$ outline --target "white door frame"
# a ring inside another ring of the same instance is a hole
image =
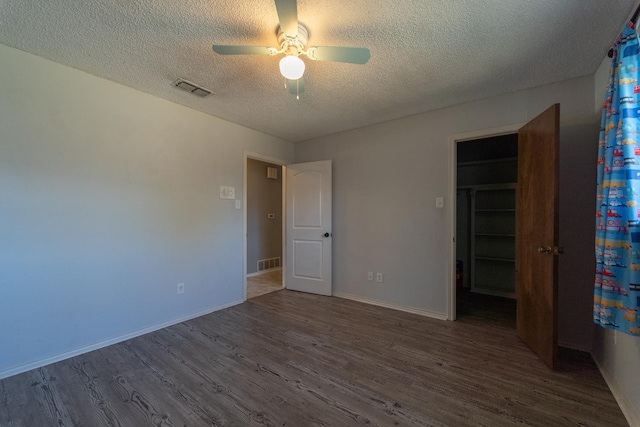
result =
[[[448,308],[447,320],[456,320],[456,240],[457,206],[457,143],[471,140],[487,138],[516,133],[525,123],[515,124],[458,134],[450,135],[448,143],[449,147],[449,164],[448,195],[450,208],[448,214],[449,260],[449,269],[448,280],[449,284],[448,301],[449,301]]]
[[[252,159],[279,165],[282,167],[282,186],[281,190],[282,198],[282,209],[283,215],[281,216],[282,226],[282,243],[281,268],[285,271],[286,265],[285,254],[286,248],[285,231],[286,225],[285,220],[286,213],[285,209],[286,179],[286,161],[282,159],[272,157],[255,152],[244,150],[243,153],[243,239],[243,265],[242,269],[243,275],[243,301],[247,301],[247,217],[247,163],[249,158]],[[283,273],[282,283],[285,288],[285,276]]]

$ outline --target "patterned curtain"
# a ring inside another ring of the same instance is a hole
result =
[[[594,321],[603,327],[619,330],[631,335],[640,335],[640,325],[637,311],[640,301],[640,149],[639,141],[640,93],[639,71],[640,57],[637,33],[634,24],[630,22],[620,35],[613,48],[614,52],[605,102],[603,108],[599,140],[597,186],[596,231],[595,245],[596,259],[594,306]]]

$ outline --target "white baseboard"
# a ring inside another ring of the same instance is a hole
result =
[[[364,303],[383,307],[397,310],[411,313],[441,320],[447,320],[447,315],[440,313],[432,312],[427,310],[419,309],[398,304],[383,302],[369,299],[349,294],[338,292],[333,292],[333,296],[337,297],[351,300]]]
[[[592,358],[595,362],[600,372],[618,404],[630,427],[640,427],[640,416],[635,411],[625,394],[603,364],[592,354]]]
[[[123,335],[78,348],[73,350],[20,365],[1,371],[0,372],[0,380],[5,378],[35,369],[73,357],[115,344],[152,332],[189,320],[240,304],[245,301],[239,300],[227,304],[207,309],[197,313],[187,315],[142,329]]]
[[[276,271],[281,270],[282,270],[282,267],[276,267],[278,268],[274,268],[253,273],[249,273],[246,277],[253,277]]]

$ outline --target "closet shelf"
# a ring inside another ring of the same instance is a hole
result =
[[[465,167],[481,165],[489,165],[496,164],[513,162],[517,162],[517,157],[507,157],[503,158],[493,159],[473,161],[459,162],[457,164],[458,167]]]
[[[460,198],[465,192],[468,202],[465,207],[467,231],[465,238],[467,245],[471,291],[506,297],[513,297],[515,290],[515,248],[516,198],[517,184],[514,179],[517,175],[517,165],[516,158],[501,158],[488,161],[469,162],[458,166],[460,171],[465,170],[459,177],[459,183],[464,183],[457,188]]]
[[[490,261],[505,262],[515,263],[515,259],[510,258],[490,257],[479,256],[475,256],[475,259],[478,260]]]
[[[517,189],[517,182],[504,182],[506,183],[486,184],[464,185],[457,186],[457,190],[472,190],[483,191],[500,190]]]

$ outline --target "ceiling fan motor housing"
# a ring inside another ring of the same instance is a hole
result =
[[[278,44],[279,44],[283,52],[288,55],[298,55],[304,52],[308,42],[308,29],[302,24],[298,22],[298,34],[295,36],[286,35],[279,25],[276,31]]]

